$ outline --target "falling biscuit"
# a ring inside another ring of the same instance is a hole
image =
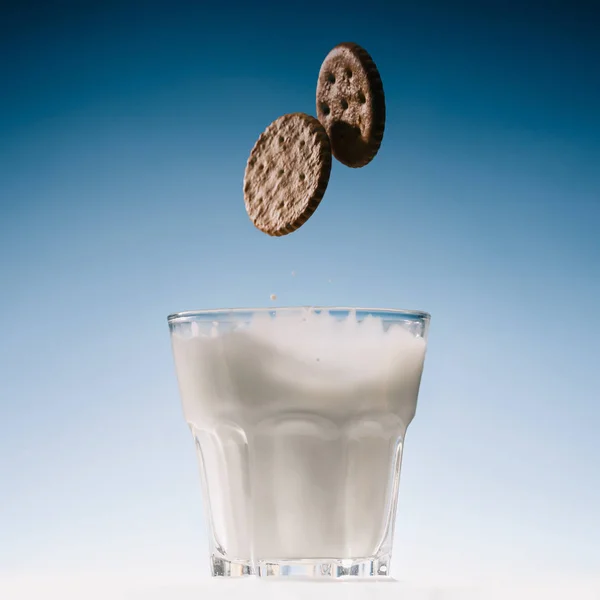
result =
[[[322,199],[329,181],[332,159],[329,139],[324,128],[318,120],[304,113],[291,113],[278,118],[261,134],[248,159],[244,179],[244,196],[247,213],[256,227],[270,236],[283,236],[300,228],[315,211]]]
[[[383,137],[385,125],[385,98],[380,74],[373,60],[366,50],[354,43],[342,43],[333,48],[322,64],[318,79],[316,98],[317,102],[317,115],[329,135],[333,156],[344,165],[354,168],[363,167],[373,159],[379,150]]]

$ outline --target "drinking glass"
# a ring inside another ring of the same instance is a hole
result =
[[[203,310],[178,313],[168,317],[176,371],[184,413],[197,449],[208,530],[212,576],[384,577],[389,575],[403,445],[407,427],[414,417],[426,349],[430,315],[421,311],[320,307]]]

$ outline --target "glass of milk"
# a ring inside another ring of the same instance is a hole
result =
[[[387,577],[389,573],[403,444],[406,430],[414,416],[425,355],[430,316],[422,311],[303,307],[299,308],[209,310],[174,314],[168,317],[176,370],[185,418],[191,430],[198,455],[209,536],[212,575],[219,576]]]

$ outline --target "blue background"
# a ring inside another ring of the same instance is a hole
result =
[[[165,316],[177,310],[232,306],[254,306],[301,304],[351,305],[425,309],[434,315],[417,416],[407,435],[398,519],[394,575],[434,581],[483,577],[588,578],[600,572],[600,266],[600,18],[592,3],[441,2],[291,4],[151,2],[13,3],[0,20],[0,573],[138,569],[205,573],[207,546],[193,444],[181,414]],[[316,79],[322,59],[336,43],[348,40],[365,45],[378,64],[386,90],[388,122],[380,155],[365,169],[351,170],[335,163],[326,197],[310,221],[293,235],[273,240],[254,229],[244,211],[241,182],[247,156],[258,135],[275,118],[293,110],[313,113]]]

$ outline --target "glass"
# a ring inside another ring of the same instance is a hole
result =
[[[268,309],[232,309],[177,313],[168,317],[175,363],[183,409],[197,448],[208,527],[212,576],[255,576],[361,577],[389,575],[403,443],[407,427],[414,416],[425,355],[430,316],[425,312],[395,310],[303,307]]]

